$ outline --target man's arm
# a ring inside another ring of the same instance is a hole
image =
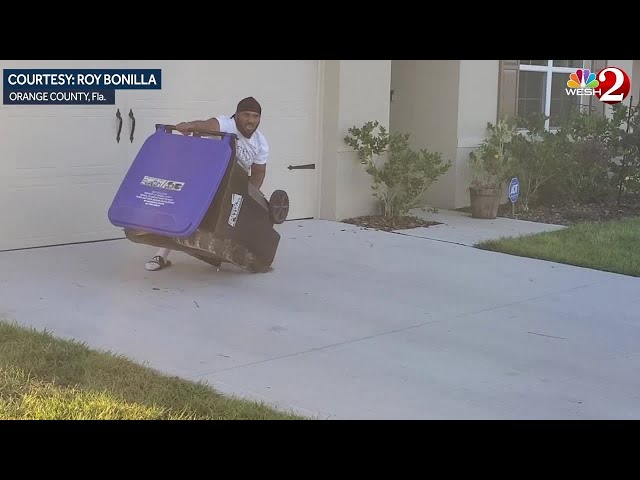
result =
[[[269,155],[269,146],[265,137],[259,131],[257,133],[259,140],[260,150],[251,167],[251,171],[250,182],[259,189],[262,187],[266,173],[266,166]]]
[[[251,167],[251,175],[249,179],[250,182],[259,189],[260,189],[264,181],[266,173],[266,164],[253,164]]]
[[[193,130],[204,130],[220,132],[220,126],[219,121],[215,118],[211,118],[207,120],[198,120],[187,122],[182,122],[176,125],[176,129],[180,132],[184,134],[189,134]]]

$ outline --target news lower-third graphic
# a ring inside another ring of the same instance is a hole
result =
[[[162,89],[161,69],[114,69],[108,70],[86,69],[3,69],[3,105],[115,105],[116,90]]]

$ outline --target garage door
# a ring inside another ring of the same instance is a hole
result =
[[[3,140],[0,144],[0,173],[4,186],[0,191],[1,250],[120,238],[123,233],[108,222],[107,211],[121,181],[142,143],[153,132],[155,123],[177,123],[184,120],[203,119],[218,114],[232,114],[238,99],[254,95],[263,105],[262,130],[270,143],[271,151],[263,192],[268,196],[274,189],[284,189],[289,193],[291,204],[290,219],[314,217],[316,208],[316,170],[298,167],[316,162],[317,139],[317,61],[122,61],[0,61],[1,68],[162,68],[162,90],[120,90],[116,92],[116,106],[16,106],[0,105],[0,126]],[[117,141],[118,126],[117,111],[123,119],[121,138]]]
[[[111,201],[127,167],[128,155],[127,144],[115,141],[117,129],[114,106],[62,106],[0,105],[0,127],[2,134],[0,145],[0,177],[3,181],[3,187],[0,191],[0,249],[11,249],[118,237],[122,234],[108,223],[105,207]],[[51,68],[55,69],[84,67],[83,62],[73,61],[0,61],[1,68]],[[122,61],[91,61],[92,69],[123,68]]]

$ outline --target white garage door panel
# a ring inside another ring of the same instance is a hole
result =
[[[92,218],[84,212],[89,212],[96,217],[104,217],[104,198],[113,197],[113,184],[70,185],[55,178],[53,186],[13,188],[4,193],[11,203],[11,208],[2,227],[3,249],[19,248],[120,237],[119,233],[99,218]],[[76,208],[64,208],[69,205],[76,205]],[[21,207],[29,204],[28,208]]]
[[[312,119],[288,117],[290,118],[281,118],[276,122],[269,123],[265,120],[264,132],[268,139],[272,139],[269,163],[267,167],[267,175],[263,189],[267,195],[275,189],[282,189],[289,193],[290,200],[290,219],[311,217],[315,216],[316,194],[316,171],[308,169],[288,169],[289,166],[296,166],[315,163],[315,131],[310,132],[308,125],[315,124]]]
[[[123,139],[118,145],[116,137],[118,123],[115,114],[118,106],[17,106],[0,105],[0,127],[3,140],[0,144],[0,174],[4,187],[0,192],[0,250],[41,246],[121,237],[123,233],[108,222],[107,210],[128,166],[128,149]],[[9,61],[0,61],[0,68],[123,68],[123,63],[97,62]],[[126,123],[122,133],[125,137]]]
[[[108,222],[106,206],[110,204],[126,170],[127,151],[125,143],[116,144],[115,118],[88,116],[69,117],[62,114],[56,118],[39,118],[35,116],[8,116],[2,120],[2,130],[9,140],[0,146],[2,152],[1,175],[5,186],[0,210],[3,228],[0,237],[0,249],[20,248],[118,237],[122,234]]]

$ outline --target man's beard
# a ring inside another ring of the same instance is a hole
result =
[[[255,132],[256,128],[252,128],[242,127],[244,128],[240,129],[240,133],[247,138],[250,138],[254,132]]]

